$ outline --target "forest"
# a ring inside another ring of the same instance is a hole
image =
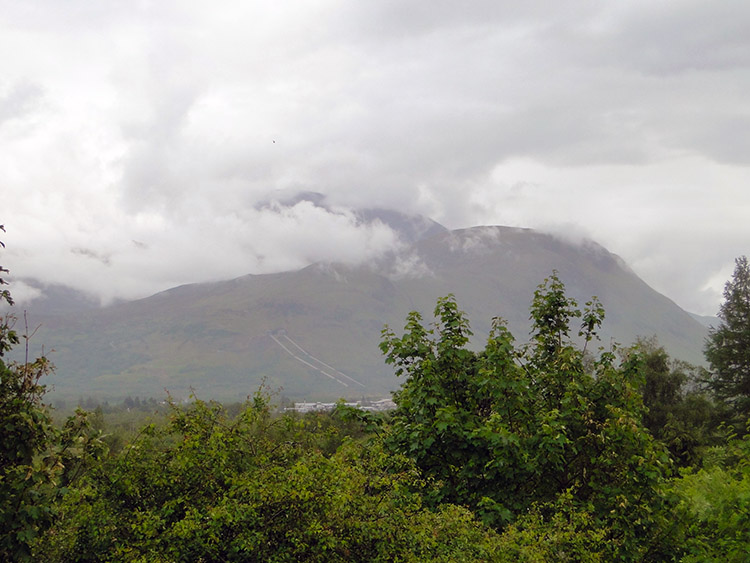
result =
[[[536,290],[529,309],[533,328],[527,342],[518,342],[498,317],[482,351],[470,349],[471,324],[452,295],[438,300],[431,323],[412,311],[400,334],[385,326],[379,347],[401,381],[390,413],[372,413],[339,404],[332,412],[299,414],[278,409],[272,392],[262,387],[242,405],[224,405],[194,397],[189,404],[141,402],[141,408],[78,410],[61,420],[45,402],[45,379],[53,368],[47,357],[5,362],[5,353],[28,340],[9,315],[0,324],[0,557],[3,561],[526,561],[629,561],[738,562],[750,559],[750,345],[750,267],[743,256],[726,288],[718,327],[711,330],[705,349],[708,370],[670,358],[655,338],[644,338],[626,349],[597,340],[606,313],[596,297],[579,307],[554,271]],[[10,292],[3,290],[2,299],[12,305]]]

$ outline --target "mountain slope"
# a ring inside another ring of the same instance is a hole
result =
[[[416,244],[423,265],[434,273],[431,294],[453,291],[476,329],[489,330],[488,312],[505,317],[518,340],[523,340],[528,331],[528,309],[535,287],[554,270],[558,271],[569,295],[577,299],[581,306],[594,294],[604,305],[607,315],[602,332],[603,339],[609,337],[623,343],[630,343],[635,336],[658,335],[661,342],[675,355],[693,362],[702,362],[701,351],[705,330],[686,312],[669,299],[653,290],[627,267],[622,260],[594,242],[571,243],[554,236],[530,230],[498,227],[480,227],[443,234]],[[422,280],[413,280],[410,293],[421,294]]]
[[[34,341],[56,350],[51,357],[59,370],[53,381],[57,394],[76,396],[91,395],[116,398],[128,395],[161,395],[166,387],[175,396],[186,396],[192,387],[202,398],[238,399],[254,392],[263,381],[293,399],[380,396],[399,385],[377,348],[384,323],[399,331],[409,310],[418,309],[429,322],[437,298],[453,292],[475,331],[474,346],[482,346],[493,316],[504,316],[518,341],[524,342],[529,331],[528,310],[536,286],[554,269],[581,305],[592,295],[597,295],[607,311],[602,342],[608,346],[611,338],[627,345],[636,337],[656,334],[671,354],[692,362],[700,361],[705,328],[670,300],[647,286],[621,260],[593,242],[574,244],[536,231],[498,227],[481,227],[457,231],[432,230],[433,234],[378,263],[356,268],[333,264],[316,264],[298,271],[268,275],[246,276],[225,282],[182,286],[145,299],[101,309],[46,317]]]

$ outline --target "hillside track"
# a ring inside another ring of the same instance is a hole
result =
[[[282,349],[299,362],[317,371],[345,387],[349,387],[351,383],[366,389],[364,384],[338,370],[312,355],[286,334],[276,335],[270,332],[269,335]],[[281,341],[283,338],[290,346]],[[350,383],[343,381],[347,379]]]

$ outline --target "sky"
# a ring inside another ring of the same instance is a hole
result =
[[[0,222],[6,229],[0,264],[10,269],[16,301],[28,301],[37,294],[21,278],[64,284],[93,294],[102,301],[137,298],[181,284],[299,268],[321,259],[357,263],[375,258],[399,242],[388,226],[358,222],[352,209],[383,207],[428,216],[450,228],[498,225],[538,228],[577,240],[590,237],[624,259],[647,283],[693,313],[716,315],[735,258],[750,251],[750,4],[737,0],[504,1],[384,0],[224,1],[0,0]],[[293,199],[300,191],[324,194],[326,207]]]

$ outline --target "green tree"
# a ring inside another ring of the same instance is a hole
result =
[[[530,344],[516,349],[512,337],[501,320],[496,319],[484,350],[476,353],[467,347],[471,329],[452,296],[438,301],[435,327],[425,328],[418,313],[408,315],[404,336],[398,337],[386,327],[380,347],[405,381],[394,397],[397,407],[393,415],[390,442],[394,449],[413,459],[434,490],[427,499],[434,507],[446,502],[469,506],[487,522],[501,529],[536,506],[542,515],[553,511],[564,494],[570,496],[577,521],[586,521],[590,535],[604,539],[604,559],[633,560],[656,554],[664,541],[665,501],[658,488],[671,469],[667,453],[642,426],[643,406],[638,387],[641,382],[641,357],[631,353],[621,365],[616,365],[614,351],[602,351],[594,361],[586,362],[586,345],[596,339],[596,331],[603,319],[603,310],[596,298],[588,302],[582,312],[566,294],[556,272],[536,290],[531,308],[532,331]],[[580,319],[578,334],[585,346],[577,347],[571,336],[573,319]]]
[[[2,357],[15,345],[19,342],[17,332],[13,330],[14,318],[10,315],[4,315],[0,321],[0,362],[2,361]],[[8,269],[0,265],[0,307],[4,302],[11,306],[15,304],[9,291],[1,286],[8,285],[8,283],[2,276],[4,273],[8,273]],[[0,240],[0,249],[5,248],[5,244]],[[5,232],[4,226],[0,224],[0,231]]]
[[[481,525],[467,509],[447,505],[434,512],[424,509],[419,492],[419,479],[412,464],[401,456],[388,455],[376,441],[363,444],[348,439],[330,456],[308,445],[310,428],[297,417],[271,415],[267,398],[259,394],[234,418],[228,418],[221,405],[197,401],[187,409],[173,405],[166,426],[145,426],[137,440],[89,474],[65,500],[63,518],[37,546],[37,561],[321,561],[494,561],[498,535]]]
[[[733,437],[724,445],[711,448],[706,455],[704,467],[696,471],[687,471],[672,483],[671,488],[679,500],[674,513],[675,520],[682,528],[683,537],[680,543],[684,546],[685,556],[680,560],[689,563],[719,562],[736,563],[746,562],[750,553],[750,427],[742,438]]]
[[[750,266],[746,257],[742,256],[735,260],[735,268],[732,279],[726,283],[724,291],[724,301],[720,307],[719,314],[720,322],[718,327],[712,327],[707,338],[704,351],[712,371],[710,386],[718,398],[727,402],[738,416],[745,420],[750,414]]]
[[[0,560],[7,561],[31,560],[30,544],[54,522],[56,501],[66,492],[66,485],[75,480],[90,458],[101,452],[97,438],[89,429],[85,414],[79,411],[60,429],[53,425],[49,410],[42,400],[45,388],[39,381],[52,370],[51,365],[45,357],[22,363],[6,362],[3,357],[20,339],[14,328],[15,317],[7,314],[0,322]],[[13,302],[8,291],[3,289],[0,298],[12,306]],[[8,272],[5,268],[0,267],[0,272]]]
[[[722,403],[715,402],[703,391],[700,385],[705,376],[705,369],[671,358],[655,337],[647,339],[639,338],[634,346],[643,359],[643,382],[640,388],[645,408],[643,423],[653,436],[666,445],[675,461],[683,467],[699,464],[703,450],[709,446],[717,445],[725,439],[720,425],[729,418],[730,414]]]

